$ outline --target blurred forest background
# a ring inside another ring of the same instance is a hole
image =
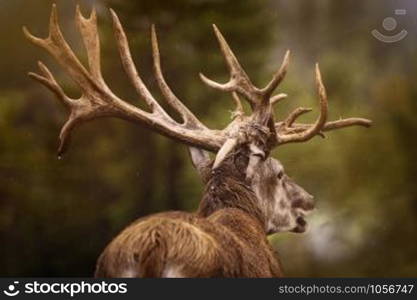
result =
[[[120,0],[90,1],[56,0],[63,32],[77,53],[85,60],[85,54],[74,21],[75,3],[80,2],[86,15],[94,4],[98,10],[104,76],[115,93],[136,104],[140,102],[123,73],[113,37],[108,7],[115,9],[125,27],[139,71],[155,95],[159,97],[151,67],[150,24],[157,24],[164,71],[169,83],[179,97],[210,127],[222,128],[228,123],[233,103],[230,96],[207,88],[197,76],[200,70],[214,79],[225,80],[228,75],[211,27],[213,22],[219,26],[255,84],[264,85],[279,65],[286,49],[292,49],[292,61],[287,77],[280,90],[289,94],[289,98],[280,104],[275,114],[282,118],[296,106],[311,106],[316,110],[303,120],[313,120],[317,113],[317,98],[314,86],[314,62],[320,62],[329,97],[331,119],[353,116],[371,118],[374,122],[372,129],[352,128],[330,133],[325,140],[317,138],[305,144],[286,145],[276,150],[274,156],[282,161],[288,174],[317,198],[317,209],[310,218],[310,228],[307,234],[275,234],[270,240],[280,253],[286,274],[292,276],[417,276],[417,116],[417,1],[248,0],[244,1],[221,0],[125,1]],[[124,121],[104,119],[86,124],[77,131],[67,154],[59,161],[56,156],[58,134],[67,113],[50,92],[27,77],[26,72],[37,70],[36,61],[40,59],[50,66],[69,94],[75,97],[79,92],[63,71],[46,53],[25,40],[20,27],[26,24],[35,35],[46,36],[52,0],[0,0],[0,276],[92,276],[96,259],[106,244],[124,227],[138,217],[164,210],[192,210],[197,207],[203,187],[191,165],[185,147]],[[405,29],[410,33],[404,40],[391,44],[381,43],[370,34],[373,29],[392,36],[382,26],[382,21],[391,15],[398,20],[396,32]],[[406,16],[394,16],[394,9],[407,9]]]

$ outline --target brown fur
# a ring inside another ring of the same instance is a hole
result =
[[[198,211],[194,213],[176,212],[166,212],[137,220],[112,241],[99,258],[95,275],[99,277],[165,277],[164,271],[170,267],[175,268],[181,277],[282,277],[281,267],[276,254],[268,242],[265,230],[265,219],[258,205],[258,201],[254,193],[245,182],[244,173],[240,173],[238,163],[233,158],[229,158],[222,166],[208,176],[208,180],[205,192]]]

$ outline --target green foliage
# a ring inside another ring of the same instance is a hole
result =
[[[275,109],[279,119],[297,106],[318,107],[313,82],[313,65],[319,60],[329,96],[331,118],[361,116],[373,119],[374,127],[370,129],[354,128],[328,134],[325,140],[317,138],[303,145],[286,145],[276,150],[274,156],[281,160],[290,174],[317,199],[318,208],[310,218],[311,231],[306,235],[278,234],[270,238],[279,251],[287,274],[294,276],[415,276],[417,271],[415,236],[417,232],[416,164],[417,90],[415,79],[417,68],[415,38],[411,36],[399,44],[387,45],[374,40],[370,33],[392,9],[386,1],[369,1],[365,3],[349,0],[339,3],[322,0],[275,1],[187,0],[165,1],[80,1],[85,14],[94,4],[98,7],[104,77],[116,94],[136,105],[143,105],[123,74],[115,45],[107,6],[116,9],[126,29],[139,71],[155,96],[162,100],[152,74],[149,32],[151,22],[157,25],[163,67],[167,80],[177,95],[208,127],[221,128],[228,123],[233,103],[230,96],[209,89],[198,80],[200,70],[214,79],[227,80],[227,72],[210,25],[217,23],[254,82],[262,86],[278,66],[286,49],[292,49],[292,63],[286,80],[279,92],[287,92],[290,97]],[[25,72],[35,69],[35,61],[40,58],[50,66],[70,95],[79,95],[76,87],[46,54],[25,41],[20,28],[25,23],[36,34],[45,36],[51,1],[0,1],[0,170],[0,276],[88,276],[92,274],[97,256],[114,235],[137,217],[164,210],[195,210],[202,192],[202,185],[191,165],[185,147],[148,131],[119,120],[103,119],[86,124],[77,130],[68,153],[59,161],[55,155],[59,130],[67,114],[48,91],[27,79]],[[85,62],[85,54],[73,21],[74,1],[58,0],[57,4],[64,33]],[[308,122],[316,115],[302,117]]]

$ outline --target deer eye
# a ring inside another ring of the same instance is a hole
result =
[[[282,171],[280,171],[277,176],[278,179],[282,179],[283,175],[284,175],[284,172]]]

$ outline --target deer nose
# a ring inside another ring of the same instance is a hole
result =
[[[303,197],[298,198],[293,202],[292,207],[295,208],[300,208],[306,211],[313,210],[315,206],[315,203],[314,198],[312,195],[308,194]]]
[[[314,196],[310,195],[309,194],[309,198],[307,202],[308,203],[307,206],[308,210],[313,210],[315,207],[315,203]]]

